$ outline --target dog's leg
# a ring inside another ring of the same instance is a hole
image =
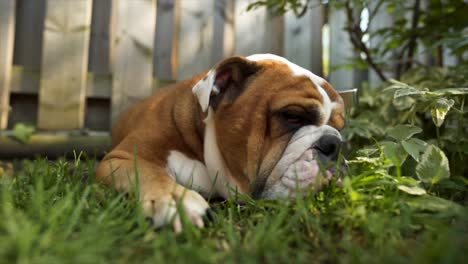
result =
[[[207,212],[209,205],[201,195],[178,184],[168,175],[165,168],[149,162],[139,157],[124,151],[118,150],[114,150],[107,155],[101,162],[98,167],[96,173],[97,179],[103,181],[109,185],[115,185],[116,188],[123,191],[133,191],[138,181],[140,190],[140,197],[144,211],[148,216],[152,218],[155,228],[172,223],[175,232],[181,232],[182,226],[180,215],[177,206],[184,211],[188,219],[194,224],[199,227],[203,227],[204,223],[202,219]]]

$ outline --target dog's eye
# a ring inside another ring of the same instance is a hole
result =
[[[280,116],[282,120],[286,125],[289,128],[293,129],[298,128],[306,124],[307,124],[307,119],[302,114],[291,112],[282,112],[281,111]]]
[[[320,113],[314,110],[304,111],[287,109],[279,112],[278,113],[281,121],[287,129],[292,130],[296,130],[304,126],[309,125],[318,125],[320,118]]]
[[[304,121],[302,117],[300,115],[293,113],[284,112],[283,114],[282,112],[282,116],[288,123],[293,124],[299,124],[303,122]]]

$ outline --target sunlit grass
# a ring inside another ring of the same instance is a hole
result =
[[[412,196],[398,190],[397,183],[403,181],[377,171],[367,171],[352,178],[345,179],[343,188],[330,187],[320,192],[291,202],[279,201],[255,201],[240,196],[242,206],[230,201],[213,203],[217,218],[202,230],[187,225],[183,233],[176,235],[169,229],[153,231],[132,194],[126,195],[100,185],[94,181],[94,161],[82,161],[70,162],[39,159],[32,161],[25,161],[15,166],[16,171],[1,163],[3,171],[0,177],[0,263],[156,263],[221,263],[225,262],[248,263],[292,263],[296,262],[311,263],[323,262],[358,263],[402,262],[411,263],[462,263],[468,246],[468,218],[465,206],[432,195]]]

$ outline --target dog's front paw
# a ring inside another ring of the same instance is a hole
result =
[[[168,224],[172,224],[173,229],[176,233],[180,233],[183,229],[181,215],[182,212],[191,223],[200,228],[204,227],[204,222],[203,218],[206,217],[210,218],[212,217],[209,205],[205,199],[197,192],[190,190],[186,190],[180,194],[169,194],[162,197],[154,198],[148,197],[148,196],[143,199],[143,208],[146,214],[152,219],[154,228],[159,228]]]

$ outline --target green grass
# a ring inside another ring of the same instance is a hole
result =
[[[414,196],[398,190],[399,185],[412,182],[410,178],[394,177],[378,169],[370,170],[345,180],[343,188],[330,187],[319,193],[288,203],[284,201],[254,201],[242,196],[243,205],[238,205],[230,201],[212,204],[218,218],[203,230],[187,226],[182,234],[176,235],[169,229],[153,231],[142,213],[134,196],[121,194],[94,182],[94,161],[81,161],[71,162],[37,159],[33,161],[24,161],[13,171],[6,169],[5,163],[0,163],[3,170],[0,174],[0,263],[242,263],[320,263],[463,263],[468,249],[468,216],[466,204],[466,186],[460,185],[449,192],[439,189],[424,195]]]

